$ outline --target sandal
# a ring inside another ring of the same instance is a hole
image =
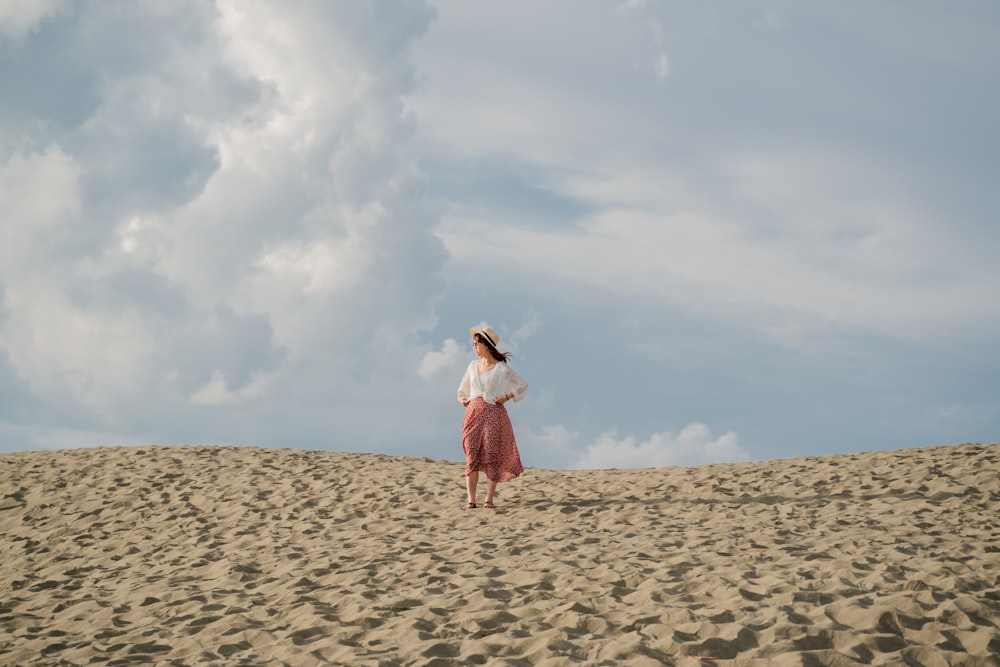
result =
[[[483,506],[484,509],[495,509],[494,503],[490,501],[486,501]]]
[[[477,505],[473,502],[468,502],[467,504],[463,506],[462,510],[467,510],[476,509]]]

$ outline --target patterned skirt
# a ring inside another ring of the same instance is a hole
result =
[[[519,476],[523,470],[511,423],[506,409],[502,406],[487,403],[481,398],[476,398],[467,406],[462,435],[462,444],[466,459],[466,476],[476,471],[484,471],[489,481],[506,482]]]

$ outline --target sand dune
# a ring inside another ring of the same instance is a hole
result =
[[[104,448],[0,455],[0,664],[478,665],[1000,665],[1000,444],[942,447],[687,468],[596,471],[527,470],[523,478],[499,487],[497,510],[463,511],[462,463],[362,454],[224,447]]]

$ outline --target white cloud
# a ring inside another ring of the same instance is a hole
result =
[[[782,14],[773,10],[768,10],[763,17],[757,19],[753,24],[767,29],[776,31],[786,29],[788,26],[787,18]]]
[[[476,162],[484,156],[499,157],[515,154],[522,165],[573,166],[605,157],[604,151],[615,152],[626,143],[657,145],[646,124],[636,122],[647,113],[644,96],[657,80],[649,74],[662,64],[642,3],[633,3],[619,11],[603,3],[585,4],[563,0],[541,4],[507,3],[488,5],[438,0],[434,4],[441,9],[428,37],[415,45],[417,63],[432,74],[419,93],[406,101],[419,119],[418,129],[422,144],[432,155]],[[605,94],[593,94],[596,81],[610,75],[615,80]],[[454,44],[476,46],[462,49],[459,57],[452,50]],[[525,12],[533,17],[530,30],[525,30]]]
[[[340,243],[329,239],[310,241],[296,240],[278,243],[273,246],[264,245],[256,265],[260,272],[257,277],[265,290],[268,284],[287,282],[289,290],[305,293],[323,293],[345,291],[355,286],[361,279],[370,262],[358,240],[347,240]]]
[[[6,162],[0,165],[0,201],[4,202],[0,230],[0,277],[12,277],[20,272],[16,270],[27,258],[23,248],[30,246],[47,253],[54,230],[58,235],[60,226],[69,226],[80,213],[81,195],[79,187],[80,169],[75,160],[57,145],[52,144],[42,152],[16,150]]]
[[[999,275],[977,238],[990,228],[986,181],[960,186],[963,175],[936,175],[941,149],[961,163],[956,131],[964,136],[972,160],[964,181],[996,171],[990,162],[974,165],[978,138],[991,130],[981,114],[941,103],[955,126],[932,114],[924,83],[883,87],[884,75],[858,71],[837,51],[792,31],[746,30],[763,10],[720,12],[695,4],[673,8],[661,3],[628,2],[578,12],[566,38],[587,46],[583,61],[566,61],[546,51],[545,35],[531,32],[517,45],[539,62],[528,67],[484,27],[507,26],[516,8],[481,23],[446,4],[449,13],[430,30],[439,39],[418,44],[417,57],[437,75],[412,105],[421,114],[422,147],[453,170],[487,163],[481,174],[501,186],[509,179],[568,205],[554,215],[496,201],[481,202],[457,185],[441,234],[457,262],[484,255],[531,273],[530,281],[599,286],[621,294],[652,294],[692,312],[710,314],[798,343],[831,326],[855,333],[933,342],[961,320],[970,339],[985,340],[1000,324],[996,308],[982,315]],[[978,48],[989,42],[971,22],[938,9],[907,18],[904,38],[888,22],[889,9],[874,10],[875,23],[826,7],[818,15],[837,15],[835,34],[864,34],[866,56],[876,70],[922,80],[937,54],[902,52],[915,59],[911,71],[884,39],[911,41],[941,18],[953,32],[966,23]],[[469,40],[487,39],[501,57],[450,59],[440,46],[459,33]],[[648,86],[651,41],[659,74],[671,78],[670,86]],[[972,90],[996,68],[978,64],[960,90]],[[979,123],[979,131],[958,132],[964,114]],[[487,227],[517,229],[517,234],[486,235]],[[775,54],[795,51],[808,57],[775,60]],[[970,195],[950,201],[938,196],[953,190]],[[992,96],[973,108],[994,108]]]
[[[673,466],[687,466],[711,463],[748,461],[751,455],[742,448],[737,433],[730,431],[714,439],[707,425],[692,422],[677,434],[670,432],[653,433],[649,439],[641,442],[633,435],[619,439],[614,432],[606,432],[590,445],[574,467],[583,469],[642,468]]]
[[[76,241],[83,203],[80,185],[81,167],[62,148],[52,145],[42,153],[16,152],[0,168],[0,199],[5,203],[0,224],[0,283],[3,309],[9,316],[0,328],[0,349],[5,350],[14,369],[32,390],[44,395],[88,403],[106,415],[120,392],[130,392],[145,371],[145,360],[155,347],[150,338],[136,335],[142,328],[141,318],[133,311],[101,313],[79,306],[72,298],[75,265],[63,263],[65,249]]]
[[[663,34],[662,26],[659,21],[653,20],[649,22],[653,32],[654,39],[654,43],[657,53],[654,68],[658,79],[662,81],[670,74],[670,64],[663,42]]]
[[[626,0],[618,6],[618,12],[630,12],[641,8],[647,4],[648,0]]]
[[[572,462],[579,458],[580,433],[561,424],[547,424],[535,429],[518,427],[520,417],[515,414],[515,433],[525,466],[554,469],[565,469],[571,467]]]
[[[417,370],[418,374],[426,380],[445,370],[461,373],[463,367],[469,356],[467,346],[461,346],[454,338],[448,338],[443,343],[440,351],[428,351],[422,358]]]
[[[22,38],[29,32],[36,28],[38,24],[48,18],[69,12],[70,0],[9,0],[0,4],[0,36],[16,39]]]
[[[984,319],[981,304],[989,300],[990,285],[983,281],[980,268],[955,264],[962,242],[907,202],[888,193],[895,188],[876,167],[857,167],[851,158],[831,150],[821,159],[805,154],[735,155],[715,166],[720,176],[731,184],[728,193],[715,199],[680,171],[646,168],[611,168],[590,174],[563,172],[562,182],[548,184],[559,194],[587,202],[594,212],[579,219],[574,227],[540,226],[518,229],[517,235],[487,237],[488,228],[497,224],[495,214],[487,221],[459,215],[446,218],[439,232],[454,257],[490,257],[495,262],[530,267],[536,282],[551,277],[628,294],[648,294],[697,312],[707,312],[789,340],[808,338],[808,331],[834,323],[851,329],[910,339],[934,340],[956,320],[976,321],[988,329],[1000,325],[996,313]],[[737,211],[755,210],[755,219]]]
[[[422,350],[416,338],[435,324],[433,306],[444,286],[440,274],[447,255],[432,230],[436,219],[421,198],[422,179],[411,144],[412,124],[399,102],[414,84],[407,51],[433,15],[422,1],[388,7],[306,1],[286,8],[263,2],[219,2],[217,9],[198,2],[136,7],[126,14],[99,4],[78,15],[61,48],[66,68],[54,67],[45,85],[73,91],[55,108],[45,96],[25,96],[28,120],[14,112],[0,118],[0,126],[16,128],[0,139],[0,344],[17,376],[53,420],[70,413],[81,427],[100,433],[115,426],[135,432],[198,433],[199,439],[242,429],[265,410],[285,416],[250,429],[256,441],[280,444],[287,428],[316,445],[325,441],[339,416],[324,407],[397,392],[417,393],[422,385],[411,359]],[[50,36],[42,19],[58,6],[39,6],[21,49],[44,49]],[[383,420],[366,428],[337,425],[375,440],[392,441],[396,421]],[[32,77],[31,57],[5,59],[10,85]],[[70,61],[102,78],[80,77]],[[24,148],[4,144],[15,136]],[[202,409],[227,405],[223,413]]]
[[[209,382],[195,392],[189,399],[192,404],[202,406],[215,406],[232,405],[262,396],[265,392],[268,384],[273,376],[265,375],[256,376],[245,386],[234,392],[229,387],[224,373],[215,369]]]
[[[145,327],[139,314],[128,310],[111,313],[96,312],[77,306],[61,292],[62,284],[54,279],[42,280],[33,275],[30,281],[20,284],[8,284],[5,290],[4,307],[11,315],[0,339],[0,343],[8,352],[13,366],[33,390],[52,399],[69,399],[92,407],[103,416],[111,415],[119,399],[133,391],[146,380],[149,359],[155,352],[154,338],[142,334]]]
[[[525,315],[526,319],[519,327],[510,334],[509,338],[512,345],[516,346],[533,336],[542,327],[542,319],[534,309],[530,309]]]

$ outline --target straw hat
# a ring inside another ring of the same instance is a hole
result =
[[[485,338],[492,347],[496,348],[499,342],[499,338],[495,330],[487,326],[482,328],[470,328],[470,334],[473,338],[478,334]]]

